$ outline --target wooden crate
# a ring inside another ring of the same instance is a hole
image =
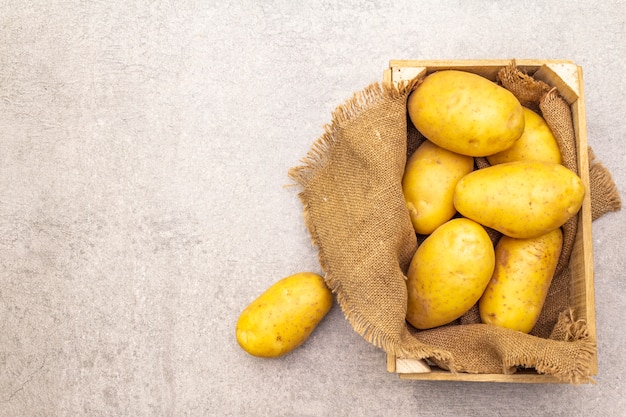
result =
[[[592,251],[592,223],[588,165],[589,167],[583,85],[582,68],[571,61],[561,60],[515,60],[516,64],[519,69],[556,88],[571,107],[577,144],[579,175],[583,182],[587,191],[579,216],[578,229],[570,263],[572,278],[570,285],[570,301],[576,318],[586,320],[590,337],[596,341],[593,256]],[[387,359],[387,371],[398,374],[401,379],[523,383],[556,383],[563,382],[551,376],[538,374],[532,370],[509,375],[501,374],[480,374],[454,373],[443,370],[423,360],[403,359],[388,354]],[[419,75],[426,74],[439,70],[450,69],[469,71],[493,80],[501,68],[510,65],[511,60],[463,60],[443,61],[391,60],[389,69],[384,71],[383,82],[389,85],[410,80]],[[597,356],[593,355],[590,375],[597,375]]]

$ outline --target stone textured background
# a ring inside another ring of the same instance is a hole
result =
[[[234,325],[240,311],[274,281],[296,271],[320,269],[303,222],[296,188],[289,187],[288,168],[296,166],[322,131],[334,108],[369,83],[381,80],[390,59],[535,58],[573,60],[584,68],[589,141],[599,159],[611,170],[622,196],[626,195],[626,104],[626,5],[620,0],[599,2],[325,1],[299,5],[291,1],[32,1],[0,0],[0,416],[459,416],[625,416],[625,334],[622,323],[626,313],[624,269],[625,211],[608,215],[594,223],[597,322],[599,341],[599,372],[596,385],[577,386],[406,382],[386,372],[384,353],[361,340],[336,306],[302,348],[279,360],[259,360],[248,355],[235,344]]]

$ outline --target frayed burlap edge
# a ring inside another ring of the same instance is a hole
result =
[[[288,171],[289,177],[299,185],[304,187],[315,174],[317,170],[322,169],[328,162],[328,152],[335,140],[340,126],[346,122],[351,121],[374,104],[386,100],[406,97],[422,81],[423,77],[419,77],[410,81],[391,86],[380,83],[373,83],[356,93],[344,103],[336,108],[331,115],[331,122],[324,126],[324,132],[313,144],[306,156],[299,161],[303,164],[292,168]]]
[[[331,122],[324,126],[324,134],[314,141],[309,151],[301,161],[301,165],[289,169],[288,175],[302,190],[306,190],[307,185],[318,171],[327,167],[329,151],[336,139],[341,125],[346,122],[351,121],[370,107],[378,102],[406,97],[423,80],[418,78],[408,82],[402,83],[396,86],[390,86],[379,83],[373,83],[362,90],[353,94],[351,98],[335,109],[331,116]],[[313,245],[319,247],[315,226],[310,218],[306,196],[306,191],[302,191],[297,195],[304,206],[304,215],[305,225],[310,233]],[[320,251],[320,260],[322,269],[326,269],[325,259]]]
[[[324,126],[324,133],[313,144],[310,150],[305,157],[301,159],[301,165],[291,168],[288,172],[289,177],[302,189],[298,196],[303,205],[303,219],[311,237],[312,244],[318,248],[318,258],[322,269],[325,273],[325,281],[335,295],[344,315],[355,331],[367,341],[389,353],[399,356],[406,356],[424,358],[429,357],[440,361],[452,362],[452,355],[447,351],[423,344],[413,337],[406,327],[397,338],[391,338],[363,317],[349,308],[341,282],[337,280],[329,269],[323,247],[318,244],[319,240],[315,225],[310,216],[307,193],[307,185],[319,170],[327,169],[329,152],[337,138],[342,124],[353,120],[366,111],[372,106],[390,100],[405,100],[412,91],[420,84],[424,76],[409,81],[391,85],[373,83],[356,93],[344,103],[336,108],[332,115],[330,123]],[[450,369],[455,370],[453,364]]]
[[[619,192],[614,182],[610,172],[596,157],[591,147],[588,148],[589,162],[589,170],[590,182],[598,186],[591,189],[591,202],[592,220],[595,220],[607,213],[621,210],[622,204]]]

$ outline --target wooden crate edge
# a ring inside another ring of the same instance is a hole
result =
[[[533,73],[540,70],[540,79],[557,88],[572,108],[573,121],[577,144],[577,153],[579,170],[585,187],[589,190],[590,182],[588,170],[584,169],[589,163],[582,68],[570,60],[541,60],[537,59],[523,60],[515,59],[516,64],[521,67],[533,68]],[[479,374],[453,373],[441,370],[433,372],[407,373],[398,373],[395,356],[387,354],[387,371],[398,374],[401,379],[492,382],[533,383],[558,383],[563,382],[552,376],[539,374]],[[591,230],[591,214],[590,197],[586,196],[580,215],[579,229],[581,235],[584,276],[585,311],[581,312],[588,324],[590,337],[597,343],[596,328],[592,241]],[[430,68],[441,69],[445,68],[470,69],[486,66],[493,70],[510,64],[513,60],[389,60],[389,69],[384,70],[383,80],[390,85],[399,80],[394,80],[394,68],[404,72],[415,67],[419,68],[412,76],[423,70]],[[576,72],[576,80],[560,78],[559,66],[574,67]],[[597,375],[598,369],[597,351],[591,360],[590,376]]]

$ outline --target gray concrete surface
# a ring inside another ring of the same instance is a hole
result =
[[[599,367],[596,385],[523,385],[403,381],[385,371],[384,354],[358,337],[336,306],[302,348],[279,360],[257,360],[238,348],[234,335],[235,321],[243,307],[277,279],[300,270],[320,271],[301,216],[301,205],[287,175],[322,132],[334,108],[369,83],[379,81],[390,59],[514,58],[570,59],[584,67],[589,140],[599,159],[610,169],[623,197],[626,193],[626,104],[626,7],[623,1],[516,2],[510,1],[315,1],[300,5],[291,1],[32,1],[0,0],[0,416],[585,416],[626,416],[623,319],[626,315],[623,236],[626,211],[608,215],[594,223],[594,238]]]

